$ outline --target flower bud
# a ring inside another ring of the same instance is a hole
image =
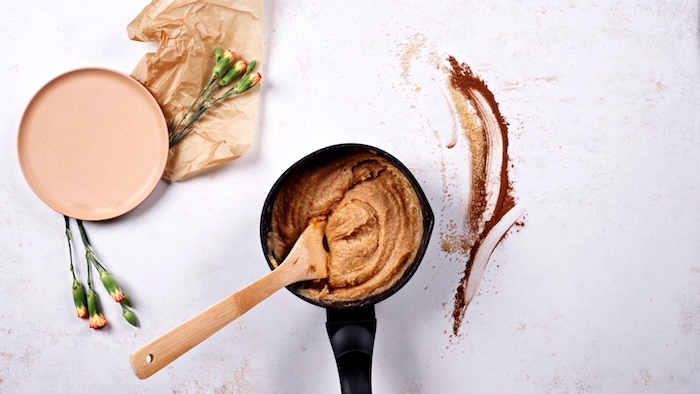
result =
[[[123,293],[123,299],[120,303],[125,306],[132,307],[132,302],[129,296],[128,295]]]
[[[254,86],[258,84],[261,79],[261,73],[253,73],[251,74],[247,74],[242,77],[237,83],[234,87],[234,93],[242,93],[248,90]]]
[[[120,302],[124,299],[123,294],[117,284],[113,277],[109,274],[107,270],[102,270],[100,273],[100,278],[105,288],[108,292],[115,302]]]
[[[235,57],[235,52],[229,49],[224,52],[221,57],[217,62],[213,70],[212,74],[212,78],[217,78],[224,74],[227,71]]]
[[[230,83],[239,76],[246,70],[247,64],[244,60],[238,60],[224,75],[219,81],[219,85],[224,86]]]
[[[215,51],[214,52],[214,56],[215,62],[218,62],[222,56],[223,54],[223,50],[220,48],[222,47],[216,47]]]
[[[246,73],[248,74],[252,72],[255,68],[257,63],[255,59],[248,64],[248,65],[246,69]]]
[[[87,293],[87,300],[89,315],[89,324],[90,328],[96,329],[104,327],[107,323],[107,321],[99,310],[99,306],[97,296],[95,292],[90,289]]]
[[[132,326],[137,327],[138,323],[135,314],[130,310],[126,308],[122,308],[122,314],[126,321],[127,320]]]
[[[87,299],[86,294],[84,288],[80,282],[76,280],[73,281],[72,289],[73,297],[77,315],[80,318],[88,318]]]

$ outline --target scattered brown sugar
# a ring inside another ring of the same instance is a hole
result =
[[[465,293],[476,251],[492,229],[515,204],[512,189],[508,175],[508,124],[501,114],[493,94],[483,80],[472,72],[471,68],[465,64],[460,64],[453,56],[447,58],[450,65],[449,87],[455,110],[464,134],[470,143],[472,178],[466,221],[469,225],[469,235],[443,234],[441,249],[449,253],[460,251],[467,257],[465,270],[455,293],[453,310],[451,316],[453,320],[453,335],[458,336],[468,303],[465,297]],[[500,160],[500,184],[494,210],[490,217],[485,218],[489,204],[487,190],[489,157],[494,154],[488,135],[495,130],[499,133],[503,143],[502,156],[491,160]]]

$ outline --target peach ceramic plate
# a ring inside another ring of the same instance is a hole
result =
[[[164,171],[168,153],[167,125],[159,105],[150,92],[139,83],[125,74],[103,68],[86,68],[68,72],[57,77],[40,89],[28,105],[20,123],[18,138],[18,155],[21,169],[30,187],[43,202],[62,214],[82,220],[104,220],[119,216],[129,211],[145,200],[155,188]]]

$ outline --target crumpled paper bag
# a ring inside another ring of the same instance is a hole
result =
[[[248,61],[257,60],[256,72],[262,68],[263,44],[263,17],[261,0],[154,0],[126,27],[130,39],[143,42],[156,41],[158,45],[156,52],[145,54],[132,73],[132,77],[139,81],[152,93],[160,104],[168,123],[175,117],[177,122],[195,99],[210,77],[214,64],[213,52],[217,46],[235,51],[237,57]],[[226,99],[210,109],[193,124],[193,131],[170,150],[164,178],[174,181],[186,178],[206,169],[226,163],[243,155],[251,145],[254,132],[259,95],[259,86],[244,93]]]

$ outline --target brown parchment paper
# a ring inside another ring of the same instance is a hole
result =
[[[262,70],[263,38],[263,17],[261,0],[153,0],[127,27],[128,36],[133,40],[145,42],[154,41],[158,43],[157,52],[145,54],[131,75],[150,90],[160,104],[168,123],[176,116],[176,122],[192,103],[208,80],[214,65],[213,51],[217,46],[235,51],[237,57],[248,61],[257,60],[256,72]],[[251,145],[254,132],[259,94],[259,85],[243,94],[226,99],[210,109],[195,122],[192,133],[170,150],[164,178],[175,181],[189,177],[203,170],[225,163],[242,156]]]

